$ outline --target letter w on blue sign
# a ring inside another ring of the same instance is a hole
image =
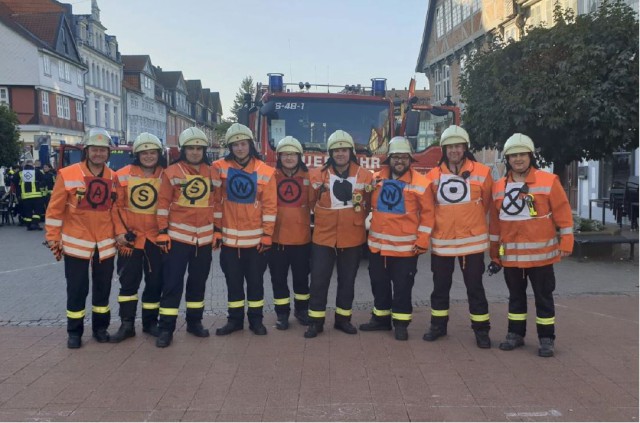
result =
[[[406,211],[404,197],[404,188],[406,184],[404,182],[395,180],[384,180],[377,199],[377,211],[382,212],[398,214],[404,214]]]
[[[249,173],[231,167],[228,172],[226,189],[227,193],[227,199],[233,202],[245,204],[255,203],[257,190],[257,172]]]

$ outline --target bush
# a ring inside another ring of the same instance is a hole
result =
[[[604,226],[601,221],[583,218],[575,215],[573,216],[574,224],[574,233],[587,232],[596,232],[604,230]]]

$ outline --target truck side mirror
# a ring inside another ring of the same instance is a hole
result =
[[[411,110],[406,113],[405,137],[416,137],[419,131],[420,117],[420,111]]]

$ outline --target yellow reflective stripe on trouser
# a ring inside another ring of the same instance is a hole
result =
[[[336,310],[336,314],[343,315],[341,316],[346,316],[348,317],[352,315],[352,310],[347,310],[337,307]]]
[[[374,307],[373,310],[373,314],[376,316],[383,317],[391,315],[391,310],[379,310]]]
[[[314,318],[324,318],[326,315],[326,311],[319,311],[309,310],[308,313],[309,317]]]
[[[248,307],[252,308],[263,307],[264,305],[264,300],[260,300],[256,301],[247,301],[248,303]]]
[[[178,308],[164,308],[160,307],[159,312],[160,315],[171,316],[177,316],[178,314]]]
[[[543,325],[554,325],[555,323],[555,317],[546,318],[536,317],[536,324]]]
[[[447,317],[449,314],[449,310],[438,310],[432,309],[431,311],[431,315],[435,317]]]
[[[490,316],[488,315],[490,314],[478,315],[470,314],[470,317],[471,321],[478,322],[482,322],[489,321]]]
[[[148,310],[153,310],[158,309],[160,308],[160,304],[159,302],[155,303],[144,303],[143,301],[142,306],[142,308]]]
[[[242,300],[238,301],[228,302],[228,308],[239,308],[244,307],[245,303],[244,300]]]
[[[84,318],[86,313],[85,314],[85,310],[77,311],[76,312],[67,310],[66,312],[67,318],[76,319]]]
[[[129,296],[118,296],[118,302],[123,302],[136,301],[138,300],[138,296],[136,293],[135,295]]]
[[[395,320],[406,321],[410,321],[412,320],[412,316],[411,314],[397,313],[392,313],[392,318]]]
[[[186,302],[186,307],[189,308],[204,308],[205,304],[204,301],[200,301],[198,302]]]
[[[96,305],[92,306],[92,312],[101,314],[105,314],[109,312],[110,310],[109,306],[94,306]]]
[[[274,298],[274,305],[288,305],[290,302],[290,298],[288,297],[286,298]]]
[[[294,299],[297,300],[302,301],[309,300],[310,298],[310,294],[300,294],[294,293]]]
[[[520,321],[525,321],[527,318],[527,313],[520,314],[512,313],[508,313],[508,318],[509,320]]]

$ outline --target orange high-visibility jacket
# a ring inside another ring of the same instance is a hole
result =
[[[300,169],[292,176],[288,177],[280,169],[276,169],[275,176],[277,188],[278,202],[277,215],[273,237],[273,242],[285,245],[303,245],[311,242],[310,214],[314,204],[314,198],[310,184],[309,173]]]
[[[431,236],[431,245],[433,253],[440,256],[461,256],[485,252],[489,247],[488,224],[487,220],[492,199],[491,195],[493,182],[490,172],[490,168],[480,163],[466,159],[458,175],[452,174],[444,163],[434,168],[427,174],[430,184],[426,194],[430,209],[434,209],[427,226],[433,228]]]
[[[369,231],[368,244],[371,251],[386,256],[407,257],[414,256],[413,247],[417,246],[423,249],[427,249],[429,244],[429,238],[432,228],[428,226],[428,221],[430,212],[425,193],[429,184],[426,177],[415,170],[411,169],[395,182],[388,182],[385,186],[385,180],[390,180],[390,168],[385,168],[375,173],[373,178],[375,187],[372,197],[372,218]]]
[[[320,245],[339,248],[347,248],[361,245],[366,242],[366,234],[365,221],[370,209],[371,193],[365,191],[366,186],[371,184],[373,176],[372,172],[356,164],[351,162],[349,166],[349,176],[355,183],[351,184],[352,194],[357,194],[363,196],[359,211],[356,210],[356,205],[348,201],[346,205],[337,204],[333,194],[331,184],[332,180],[342,183],[341,178],[337,177],[331,166],[325,169],[315,168],[310,171],[310,178],[315,197],[313,243]]]
[[[276,180],[274,176],[275,169],[267,165],[262,161],[252,157],[244,168],[233,160],[227,160],[223,158],[216,161],[211,165],[213,178],[221,187],[216,193],[216,227],[221,228],[223,244],[230,247],[241,248],[254,247],[261,243],[271,244],[277,213],[277,201]]]
[[[134,248],[143,249],[147,239],[155,243],[159,231],[156,213],[163,169],[161,166],[157,166],[153,175],[145,177],[142,169],[138,166],[128,165],[116,172],[117,178],[117,200],[112,213],[116,235],[126,234],[127,230],[134,232],[136,236]]]
[[[213,243],[214,223],[214,202],[215,184],[212,179],[210,167],[204,162],[194,167],[183,161],[171,165],[163,172],[157,209],[157,222],[159,230],[168,230],[168,234],[171,239],[191,245],[207,245]]]
[[[525,198],[521,183],[514,183],[510,174],[496,182],[493,188],[493,206],[490,232],[491,244],[491,259],[507,267],[529,268],[543,266],[560,261],[560,252],[572,253],[574,243],[572,211],[566,194],[557,176],[551,173],[532,168],[525,180],[528,189],[524,189],[533,196],[533,204],[536,215],[532,216]],[[499,256],[500,244],[503,249],[503,256]]]
[[[105,165],[102,177],[94,187],[87,185],[87,180],[94,177],[84,161],[64,168],[59,171],[46,214],[45,224],[47,241],[62,241],[64,254],[75,257],[89,260],[93,256],[94,250],[98,249],[100,261],[116,254],[114,229],[111,212],[116,194],[115,188],[116,182],[116,177],[114,172]]]

